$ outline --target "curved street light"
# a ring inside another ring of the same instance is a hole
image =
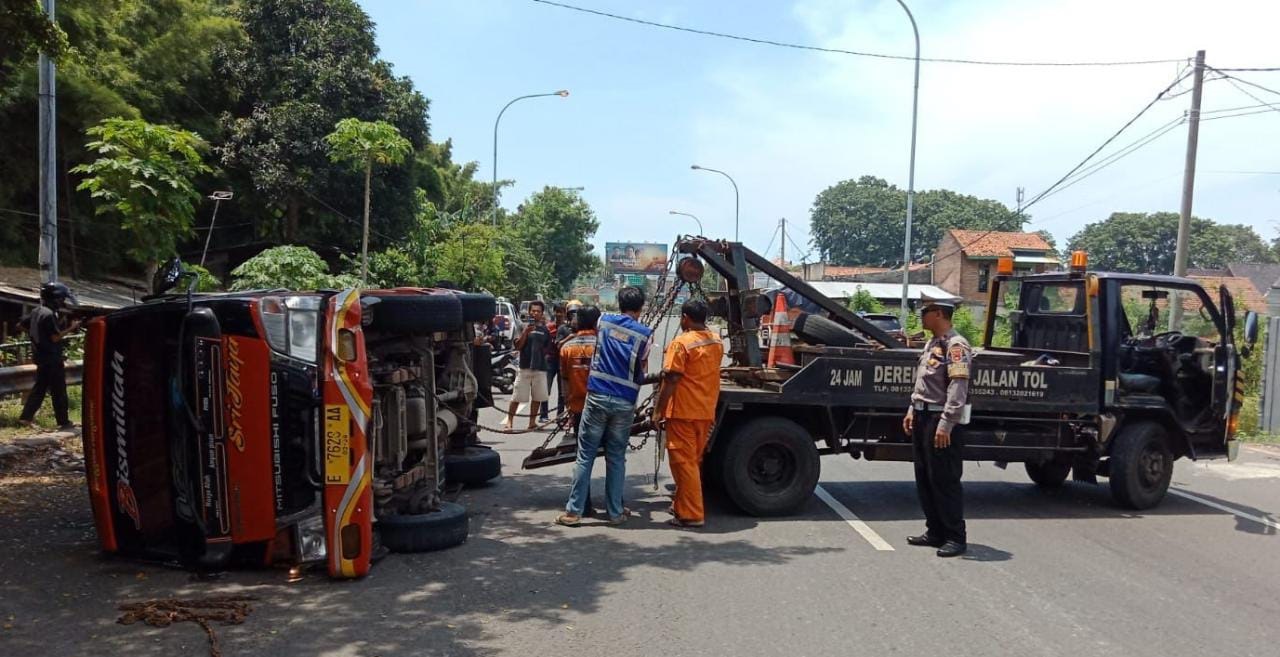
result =
[[[670,210],[668,215],[676,215],[688,217],[693,219],[698,225],[699,235],[705,236],[705,231],[698,217],[694,215],[689,213],[672,210]]]
[[[498,144],[498,131],[501,118],[507,109],[513,104],[521,100],[533,98],[556,96],[563,98],[568,97],[569,90],[560,90],[555,92],[525,95],[513,99],[504,106],[497,116],[494,126],[493,151],[493,196],[492,223],[496,225],[498,205],[497,168]]]
[[[902,325],[906,327],[908,311],[908,295],[911,259],[911,246],[913,215],[914,177],[916,150],[916,141],[920,61],[920,39],[917,25],[911,12],[903,0],[897,0],[906,13],[912,25],[915,43],[913,101],[909,172],[903,266],[904,266],[900,314]]]
[[[735,235],[734,240],[739,242],[739,210],[740,202],[738,186],[732,177],[725,172],[720,170],[704,167],[694,164],[690,169],[707,171],[717,173],[729,179],[735,191]]]

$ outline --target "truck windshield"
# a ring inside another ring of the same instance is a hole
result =
[[[1121,296],[1125,317],[1121,327],[1122,334],[1138,338],[1143,338],[1170,331],[1198,338],[1210,343],[1220,342],[1221,334],[1208,309],[1212,301],[1194,291],[1178,288],[1147,285],[1129,284],[1121,287]],[[1169,311],[1177,304],[1183,309],[1179,317]]]

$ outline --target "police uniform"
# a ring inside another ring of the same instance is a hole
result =
[[[911,401],[913,458],[917,491],[926,519],[926,535],[910,539],[913,544],[940,547],[946,542],[956,542],[962,551],[967,540],[963,511],[962,471],[963,430],[961,424],[967,421],[968,389],[972,357],[971,347],[964,337],[951,328],[946,334],[933,336],[920,356]],[[935,435],[940,427],[950,434],[950,446],[938,449],[934,444]],[[930,302],[924,307],[935,306],[953,307],[949,304]]]

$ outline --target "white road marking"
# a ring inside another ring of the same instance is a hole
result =
[[[1168,492],[1175,495],[1236,516],[1240,518],[1252,521],[1276,530],[1280,530],[1280,523],[1265,517],[1246,513],[1219,503],[1198,496],[1184,491],[1169,487]]]
[[[863,537],[876,551],[894,551],[894,548],[868,525],[849,509],[823,489],[819,484],[814,491],[817,496],[821,500],[841,517],[846,523]]]

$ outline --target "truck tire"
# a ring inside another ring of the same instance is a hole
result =
[[[812,495],[819,477],[820,467],[818,450],[808,432],[793,421],[779,417],[762,417],[750,421],[734,432],[723,446],[720,479],[725,491],[734,504],[748,514],[761,517],[788,515],[798,510]]]
[[[1040,488],[1048,490],[1054,490],[1062,487],[1070,473],[1071,465],[1050,461],[1038,463],[1028,462],[1024,463],[1026,471],[1031,480]]]
[[[462,318],[464,322],[489,322],[497,313],[497,306],[495,298],[491,295],[479,293],[461,293],[455,293],[461,303],[462,311]]]
[[[836,347],[854,347],[866,345],[867,341],[852,331],[833,321],[823,317],[807,313],[803,313],[795,319],[794,333],[806,342]]]
[[[454,294],[401,294],[375,297],[380,301],[372,307],[373,317],[371,327],[377,330],[395,333],[410,334],[419,334],[454,331],[463,328],[463,311],[461,301]]]
[[[469,524],[465,509],[462,505],[441,501],[440,510],[431,513],[410,515],[398,515],[379,518],[376,525],[382,544],[391,551],[403,553],[411,553],[435,551],[453,547],[464,542],[468,536]]]
[[[482,446],[468,446],[458,450],[450,450],[445,453],[443,460],[446,482],[467,485],[480,485],[501,475],[501,460],[498,452],[490,448]]]
[[[1113,498],[1117,504],[1131,509],[1140,510],[1154,507],[1163,499],[1171,481],[1174,459],[1167,442],[1165,429],[1155,422],[1140,422],[1122,428],[1112,448],[1109,467],[1109,484]]]

